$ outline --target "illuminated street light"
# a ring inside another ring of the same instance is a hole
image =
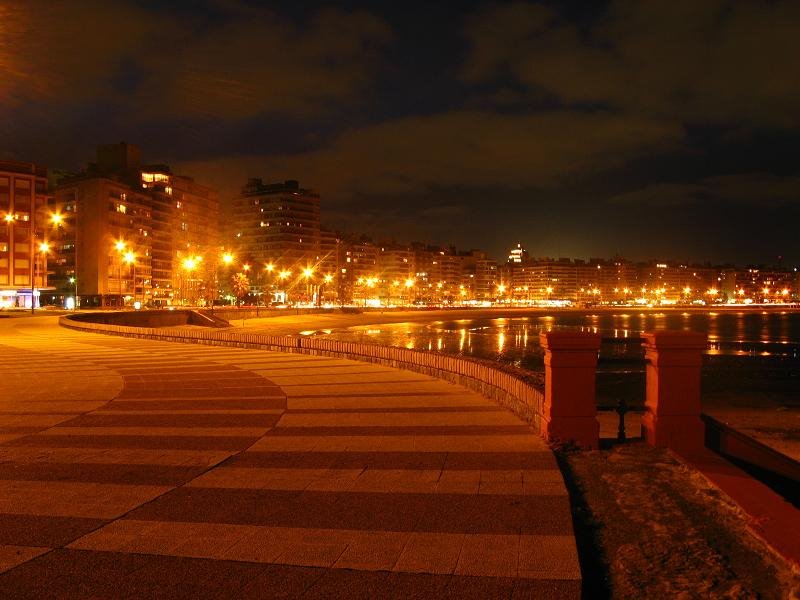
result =
[[[126,248],[126,244],[124,240],[121,239],[115,242],[115,248],[118,252],[122,252]]]
[[[127,251],[122,257],[124,262],[131,268],[132,272],[133,296],[133,300],[134,306],[138,306],[136,304],[137,300],[136,295],[136,264],[135,266],[136,257],[135,253],[131,251]]]
[[[234,262],[234,257],[232,253],[227,252],[222,255],[222,262],[226,265],[230,265]]]
[[[291,276],[291,271],[287,270],[284,270],[280,272],[278,276],[281,280],[285,280]]]
[[[64,218],[62,214],[55,212],[57,213],[52,213],[50,214],[50,218],[51,224],[55,226],[59,226],[63,224]]]
[[[410,278],[405,280],[405,287],[407,288],[411,288],[414,286],[415,282],[415,280]]]
[[[199,258],[201,257],[193,256],[185,258],[182,262],[182,267],[187,273],[189,276],[193,270],[198,266]],[[181,286],[183,290],[181,294],[181,302],[183,302],[186,295],[186,287],[184,282],[185,278],[183,276],[181,279]],[[189,288],[191,288],[191,279]]]
[[[311,267],[307,267],[303,269],[302,273],[303,277],[307,279],[313,276],[315,270]]]
[[[15,217],[13,214],[9,213],[7,213],[4,217],[5,222],[7,223],[11,223],[15,221]]]
[[[45,253],[49,252],[50,248],[50,246],[47,242],[43,242],[39,244],[39,250],[41,253]]]
[[[266,271],[271,273],[273,272],[275,267],[273,263],[267,263],[264,268],[265,268]]]
[[[328,274],[324,276],[324,280],[326,283],[330,283],[333,279],[333,275],[329,274]]]

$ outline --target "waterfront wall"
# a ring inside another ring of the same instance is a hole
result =
[[[174,327],[188,325],[193,325],[207,327],[230,327],[229,323],[209,315],[205,315],[192,309],[179,309],[175,310],[110,312],[91,312],[68,315],[71,320],[83,323],[135,327],[148,327],[153,328]]]
[[[544,386],[537,374],[489,362],[402,348],[298,336],[275,336],[206,328],[188,329],[153,326],[133,326],[99,321],[104,315],[87,314],[62,316],[59,321],[60,325],[72,329],[130,337],[180,342],[275,350],[358,360],[418,372],[461,385],[478,392],[510,410],[538,431],[542,430],[544,407]]]

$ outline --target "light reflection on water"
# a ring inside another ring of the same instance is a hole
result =
[[[640,334],[645,331],[665,329],[699,331],[707,334],[709,339],[703,376],[704,391],[716,394],[739,394],[750,390],[769,395],[781,403],[800,402],[800,312],[717,312],[561,313],[519,318],[488,318],[372,325],[332,332],[329,337],[349,341],[360,341],[493,359],[536,371],[543,369],[543,354],[539,344],[539,333],[556,329],[573,329],[596,332],[603,336],[598,369],[598,394],[601,403],[611,404],[621,397],[635,403],[643,397],[643,366]]]

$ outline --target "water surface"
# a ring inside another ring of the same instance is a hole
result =
[[[359,326],[329,334],[334,339],[367,342],[499,360],[535,371],[543,370],[543,352],[539,344],[539,332],[559,329],[593,331],[603,336],[598,369],[598,401],[601,406],[613,405],[622,398],[635,405],[644,402],[644,367],[640,337],[642,332],[665,329],[698,331],[707,334],[709,340],[703,372],[703,399],[730,405],[800,406],[800,312],[786,311],[646,311],[605,312],[588,310],[584,312],[565,312],[510,318],[497,317]]]

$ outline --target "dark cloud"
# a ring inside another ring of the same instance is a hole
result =
[[[725,205],[738,204],[755,207],[779,207],[789,205],[800,206],[800,177],[780,176],[762,173],[710,177],[688,183],[658,183],[613,197],[610,202],[618,204],[663,207],[688,207],[692,205],[712,204],[724,208]]]
[[[794,75],[800,50],[800,3],[789,1],[758,1],[734,3],[726,0],[706,0],[699,2],[613,0],[604,15],[586,27],[563,20],[555,10],[531,3],[496,4],[471,18],[466,29],[472,51],[461,75],[470,84],[502,81],[504,73],[536,92],[546,91],[569,105],[599,105],[689,122],[722,123],[752,127],[799,127],[800,80]]]
[[[238,2],[216,2],[213,20],[200,21],[182,13],[146,8],[124,0],[40,1],[23,2],[13,0],[0,3],[0,41],[0,104],[13,109],[30,102],[54,102],[62,111],[65,105],[107,100],[130,112],[127,118],[239,119],[270,112],[289,113],[327,112],[332,104],[353,99],[365,86],[378,57],[377,51],[390,37],[389,27],[380,19],[364,11],[345,12],[334,8],[320,8],[299,24],[269,10]]]
[[[556,186],[565,179],[616,166],[640,154],[671,149],[683,139],[683,129],[675,123],[597,112],[554,111],[520,115],[473,111],[453,111],[422,117],[408,117],[346,132],[326,148],[302,154],[257,156],[186,163],[181,166],[188,171],[203,173],[220,181],[243,181],[246,174],[269,172],[279,178],[301,173],[325,192],[327,201],[342,201],[357,195],[400,196],[423,194],[436,187],[470,187],[504,189]]]
[[[103,96],[114,96],[118,93],[112,83],[115,71],[124,59],[144,54],[166,36],[169,30],[167,23],[135,5],[117,0],[83,0],[79,2],[64,0],[43,1],[39,0],[5,0],[0,3],[0,77],[3,83],[0,87],[0,105],[9,110],[17,109],[30,102],[43,103],[73,104]]]
[[[515,239],[527,240],[536,253],[586,256],[618,252],[640,258],[674,250],[696,258],[771,253],[794,234],[800,183],[792,157],[800,137],[800,80],[796,75],[800,21],[800,3],[781,0],[609,1],[590,3],[563,0],[499,3],[471,0],[458,11],[442,3],[347,2],[347,10],[320,3],[256,0],[0,0],[0,156],[75,169],[92,159],[95,144],[123,140],[141,145],[148,161],[162,161],[220,189],[223,201],[235,196],[247,178],[296,179],[322,193],[324,222],[353,232],[487,248],[500,257]],[[723,247],[731,239],[744,239],[751,222],[771,232],[775,246]]]
[[[390,37],[389,29],[383,21],[365,12],[346,13],[336,9],[322,9],[300,27],[266,9],[240,8],[222,25],[211,28],[202,35],[194,35],[169,60],[153,57],[152,87],[164,89],[164,110],[171,114],[236,119],[274,111],[285,113],[327,113],[331,103],[352,100],[366,85],[377,55],[374,51],[381,47]]]

